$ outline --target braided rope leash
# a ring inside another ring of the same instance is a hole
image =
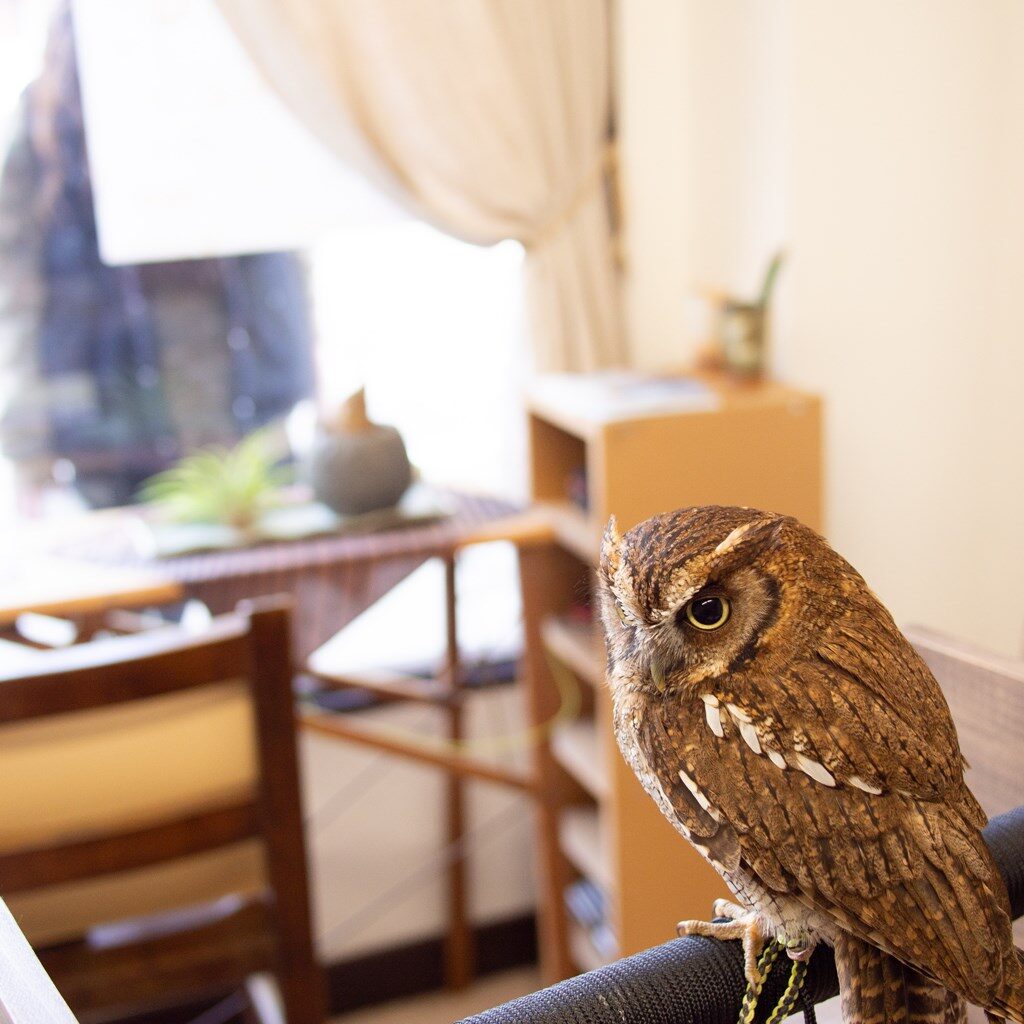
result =
[[[785,947],[774,938],[762,952],[757,964],[758,978],[757,982],[748,982],[741,1005],[738,1024],[753,1024],[757,1009],[759,999],[766,981]],[[793,961],[787,984],[778,1002],[764,1024],[779,1024],[795,1010],[801,1001],[803,987],[807,972],[807,961]]]
[[[774,939],[765,946],[757,963],[758,981],[748,981],[741,1005],[738,1024],[753,1024],[758,1002],[764,985],[783,948],[777,940]]]
[[[795,1011],[801,999],[801,994],[807,973],[807,961],[793,961],[791,972],[784,992],[775,1008],[767,1019],[766,1024],[778,1024]]]

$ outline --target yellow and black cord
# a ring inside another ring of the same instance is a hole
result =
[[[762,952],[757,964],[758,982],[749,982],[742,1001],[738,1024],[753,1024],[760,996],[765,983],[775,964],[784,950],[784,946],[777,940],[773,939]],[[778,1002],[764,1024],[778,1024],[795,1011],[801,999],[801,995],[807,971],[807,961],[794,961],[786,986]]]

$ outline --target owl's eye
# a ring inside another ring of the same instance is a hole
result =
[[[702,630],[714,630],[725,624],[730,614],[730,604],[726,598],[719,596],[704,596],[692,599],[684,608],[686,619],[692,626]]]

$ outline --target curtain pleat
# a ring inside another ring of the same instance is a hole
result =
[[[610,104],[609,15],[606,0],[217,0],[256,65],[301,120],[331,148],[415,214],[454,236],[485,245],[512,238],[525,245],[527,321],[537,370],[590,370],[626,362],[607,196]]]

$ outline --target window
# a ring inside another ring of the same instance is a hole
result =
[[[107,265],[139,267],[143,287],[153,261],[198,261],[283,248],[306,249],[316,326],[319,397],[327,410],[357,386],[367,385],[370,415],[402,430],[412,459],[426,480],[517,496],[523,492],[525,443],[520,401],[523,366],[520,314],[521,247],[511,242],[486,249],[462,243],[410,218],[322,147],[289,113],[251,65],[211,0],[186,0],[170,5],[144,0],[75,0],[74,29],[100,252]],[[0,102],[13,109],[18,92],[37,70],[51,4],[0,0],[0,54],[18,58],[1,61]],[[196,440],[178,428],[155,439],[168,459]],[[231,410],[255,405],[247,396],[226,395]],[[133,293],[153,307],[152,291],[132,285]],[[185,355],[176,363],[194,370],[200,355]],[[131,381],[154,369],[129,367]],[[313,415],[308,401],[304,411],[307,431]],[[117,296],[124,293],[120,277],[112,285]],[[132,479],[153,471],[140,464]],[[130,423],[122,432],[127,442],[133,435]],[[236,381],[229,366],[220,376]]]
[[[328,407],[365,382],[371,418],[400,428],[412,460],[427,480],[522,498],[525,486],[525,421],[520,400],[525,368],[521,318],[521,246],[510,241],[486,249],[458,241],[425,224],[411,220],[343,231],[311,250],[312,280],[322,398]]]

